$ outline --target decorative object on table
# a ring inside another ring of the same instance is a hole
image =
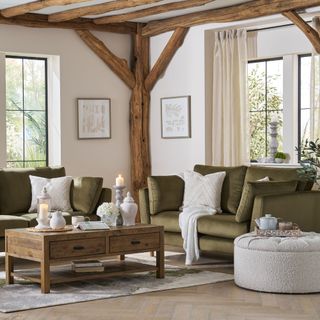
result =
[[[320,140],[319,138],[313,141],[307,139],[303,144],[296,148],[297,153],[298,151],[299,162],[302,167],[301,169],[298,169],[298,173],[301,179],[308,181],[314,182],[320,190],[320,182],[319,184],[320,176]]]
[[[66,225],[66,221],[64,217],[63,216],[61,211],[54,211],[56,212],[52,212],[52,216],[50,220],[50,227],[54,230],[59,229],[63,229]]]
[[[73,226],[67,225],[65,227],[61,229],[57,229],[53,230],[52,228],[38,229],[36,227],[32,227],[26,228],[27,231],[32,232],[48,233],[57,232],[65,232],[72,231],[74,230]]]
[[[123,221],[123,225],[126,226],[130,226],[135,225],[135,220],[138,209],[138,207],[136,203],[134,201],[133,197],[132,197],[130,192],[127,192],[127,196],[124,198],[123,202],[120,206],[120,211]]]
[[[277,153],[278,145],[279,145],[277,137],[278,135],[278,119],[275,117],[274,116],[271,120],[270,125],[270,138],[269,151],[269,155],[270,157],[268,162],[275,162],[275,154]]]
[[[255,221],[260,230],[276,230],[277,228],[278,223],[278,219],[274,217],[273,218],[271,214],[266,214],[264,215],[266,216],[255,219]]]
[[[72,216],[71,219],[71,223],[75,229],[76,228],[77,228],[79,223],[82,222],[86,221],[90,221],[90,218],[89,217],[81,216]]]
[[[123,196],[123,192],[126,187],[124,184],[124,179],[120,173],[116,179],[116,184],[112,187],[115,189],[115,193],[116,205],[119,209],[119,213],[120,211],[120,207],[122,203],[124,198]],[[121,214],[117,217],[116,225],[119,226],[123,225],[123,219]]]
[[[107,98],[99,99],[100,98],[95,99],[80,98],[78,101],[78,139],[107,139],[111,138],[111,100]]]
[[[71,264],[71,269],[76,272],[80,273],[93,272],[103,272],[104,270],[104,266],[102,262],[103,261],[95,260],[80,260],[78,261],[72,261]]]
[[[283,163],[286,159],[286,154],[282,152],[276,152],[275,157],[275,163]]]
[[[166,139],[173,138],[191,138],[191,114],[190,110],[191,100],[191,96],[182,96],[180,97],[170,97],[161,99],[161,137]]]
[[[84,222],[79,222],[77,228],[79,228],[81,230],[106,230],[110,229],[107,223],[100,221],[86,221]]]
[[[97,214],[101,219],[101,221],[105,223],[109,226],[116,226],[117,219],[120,214],[120,210],[119,207],[112,202],[108,203],[106,201],[99,206],[97,210]],[[89,222],[85,223],[88,224]]]
[[[46,229],[50,227],[49,224],[49,213],[51,206],[51,198],[47,191],[47,187],[43,187],[41,194],[37,198],[37,207],[38,215],[36,221],[37,219],[38,225],[35,227],[38,229]]]
[[[287,229],[279,230],[281,229],[271,230],[266,230],[260,229],[257,225],[255,228],[255,234],[259,236],[272,237],[298,237],[302,235],[301,231],[298,225],[296,224],[292,224],[291,229]]]
[[[281,229],[281,231],[288,230],[292,230],[294,225],[293,222],[289,221],[279,221],[278,226],[280,231]]]

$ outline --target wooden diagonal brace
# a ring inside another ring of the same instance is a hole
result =
[[[312,44],[317,53],[320,54],[320,37],[318,32],[314,29],[306,22],[294,11],[288,11],[283,13],[283,15],[293,22],[298,28],[302,30],[302,31],[310,41]]]
[[[166,69],[179,47],[183,44],[184,40],[189,29],[185,28],[178,27],[174,32],[158,59],[154,65],[152,69],[146,78],[145,83],[145,87],[147,91],[151,91],[155,84],[158,80],[161,75]]]
[[[75,30],[80,37],[97,56],[101,58],[118,77],[130,88],[134,88],[135,84],[135,78],[133,74],[130,70],[127,64],[126,60],[120,58],[115,55],[108,49],[104,43],[87,30]]]

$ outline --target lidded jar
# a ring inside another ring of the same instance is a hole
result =
[[[128,192],[127,195],[120,206],[120,209],[123,220],[123,225],[126,226],[130,226],[135,225],[135,220],[138,209],[138,207],[136,203],[134,201],[133,197],[132,197],[130,192]]]

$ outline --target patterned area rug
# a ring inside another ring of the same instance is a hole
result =
[[[66,304],[110,298],[152,292],[187,287],[207,284],[231,280],[233,279],[233,275],[194,268],[190,268],[178,267],[174,265],[166,264],[166,273],[164,279],[156,279],[154,272],[147,272],[109,278],[102,280],[93,280],[82,282],[73,282],[65,284],[53,285],[50,294],[41,294],[39,285],[21,280],[17,284],[6,286],[4,282],[5,275],[4,272],[0,272],[0,312],[12,312]],[[155,259],[146,255],[134,255],[128,258],[128,260],[136,261],[153,264]]]

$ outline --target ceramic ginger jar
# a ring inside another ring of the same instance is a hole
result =
[[[53,229],[63,229],[65,227],[66,223],[66,221],[64,217],[63,216],[61,211],[57,211],[52,213],[52,216],[50,220],[50,227]]]
[[[131,195],[129,191],[127,194],[127,195],[120,206],[122,218],[123,218],[123,225],[126,226],[130,226],[135,225],[135,220],[138,209],[138,207]]]

